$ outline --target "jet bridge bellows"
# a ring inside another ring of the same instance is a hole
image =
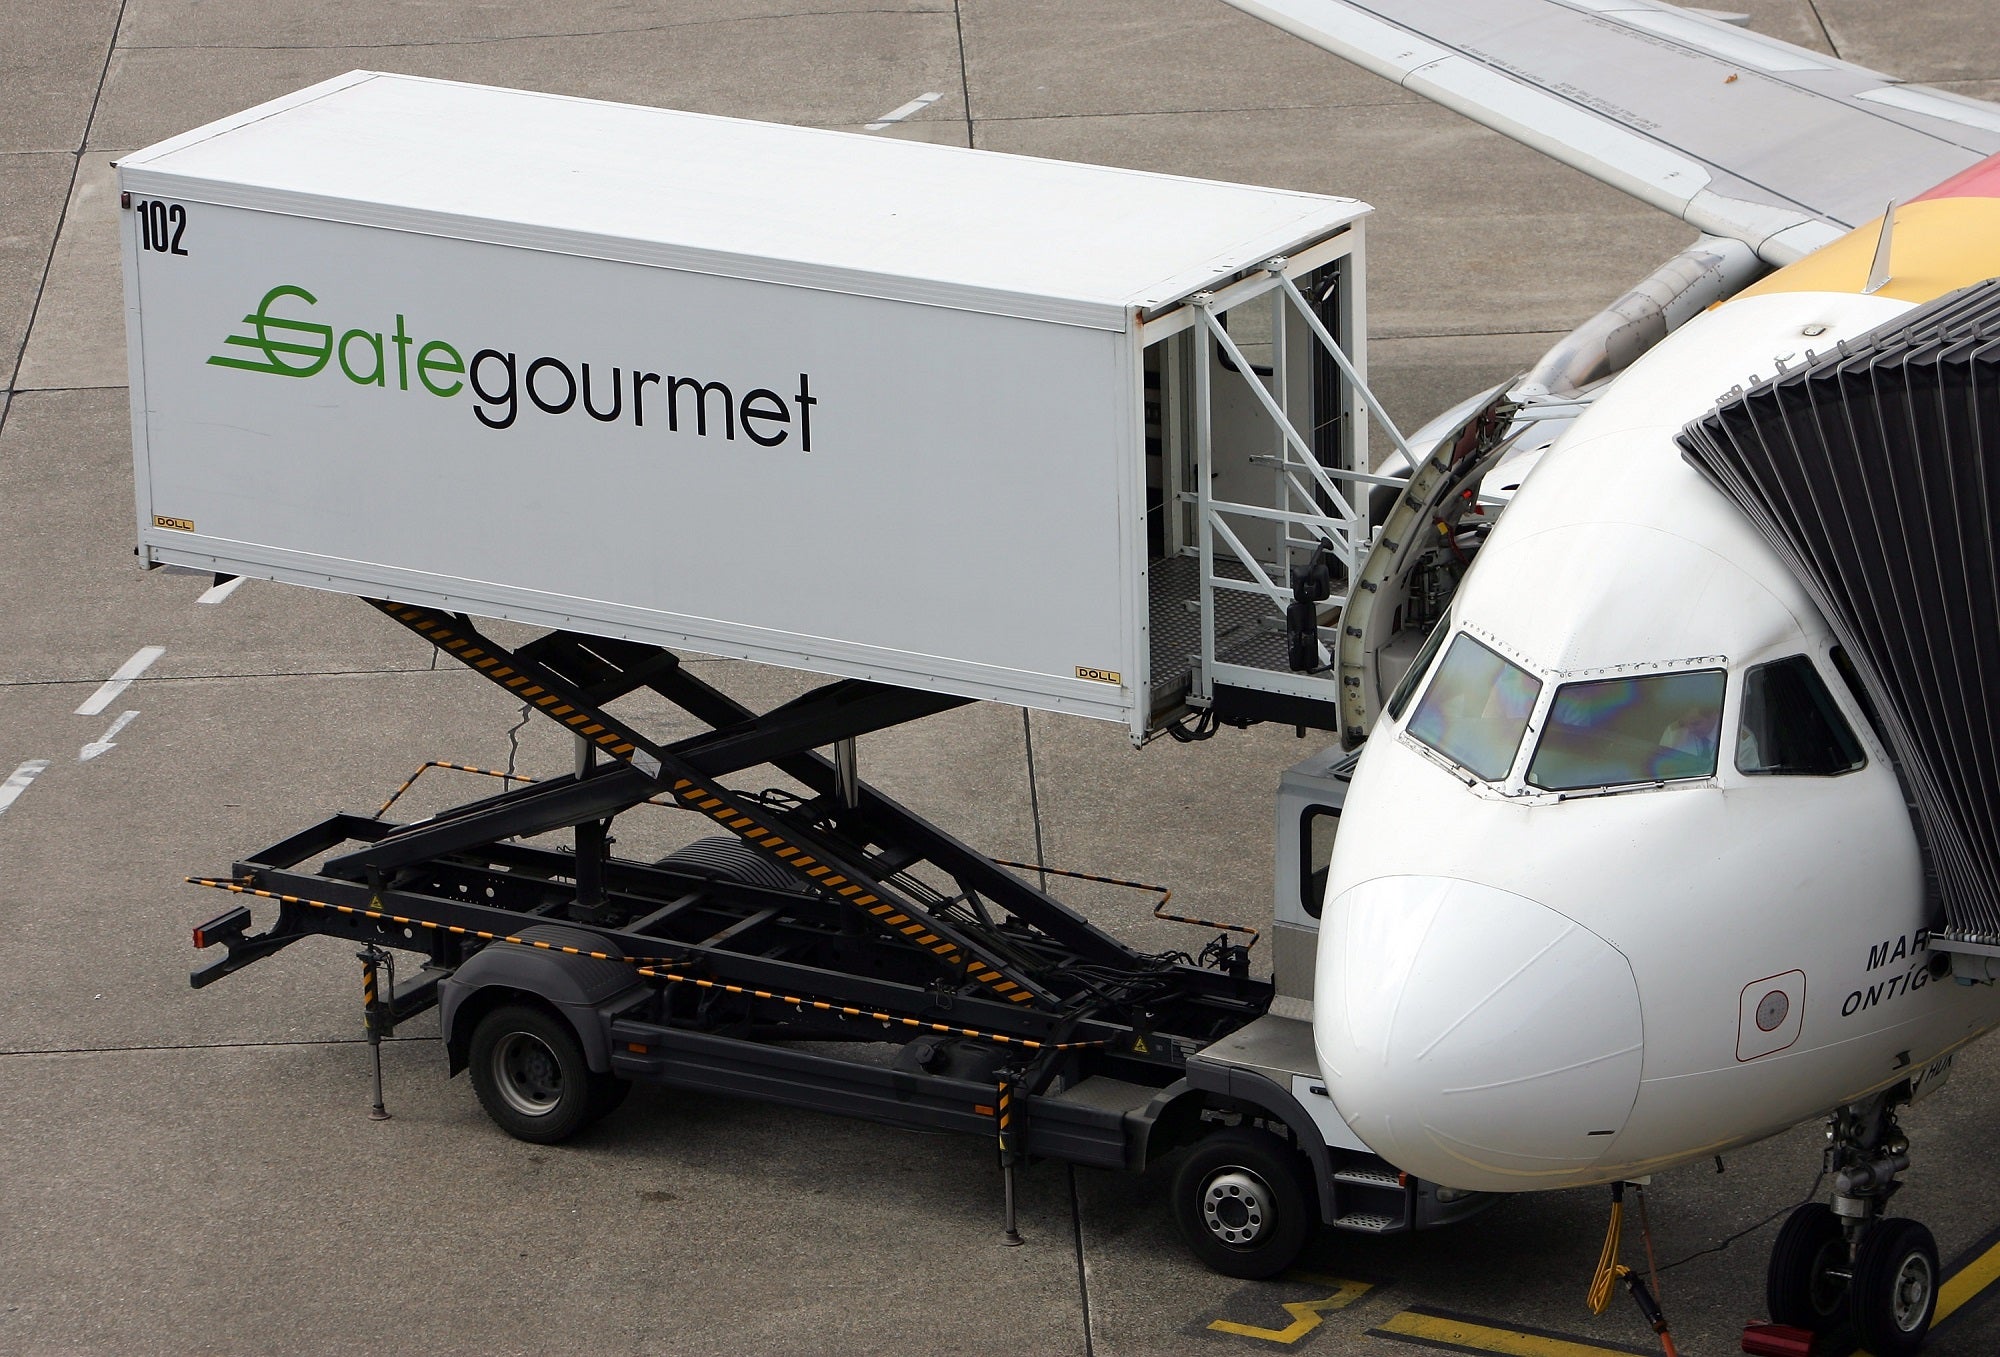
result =
[[[1688,460],[1742,508],[1809,589],[1851,657],[1905,781],[1942,894],[1947,928],[1938,946],[2000,955],[2000,574],[1993,524],[2000,519],[2000,279],[1947,296],[1735,396],[1685,430],[1680,441]]]

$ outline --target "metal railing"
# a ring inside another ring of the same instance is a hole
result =
[[[1291,316],[1303,321],[1308,338],[1332,360],[1343,382],[1342,414],[1358,405],[1383,429],[1412,466],[1416,461],[1403,437],[1320,315],[1285,271],[1289,261],[1281,257],[1266,261],[1264,284],[1230,287],[1226,306],[1214,292],[1191,297],[1199,339],[1193,365],[1193,434],[1196,488],[1190,497],[1196,506],[1199,581],[1200,651],[1190,696],[1198,706],[1207,704],[1217,682],[1329,701],[1335,700],[1338,685],[1330,667],[1309,674],[1220,660],[1217,653],[1217,591],[1259,595],[1271,604],[1279,630],[1294,596],[1289,574],[1300,553],[1309,558],[1323,545],[1344,565],[1347,580],[1356,578],[1370,545],[1368,490],[1376,486],[1402,487],[1404,480],[1350,467],[1324,465],[1294,420],[1287,333]],[[1261,506],[1215,497],[1213,364],[1217,350],[1270,420],[1275,438],[1275,452],[1251,460],[1273,468],[1272,503]],[[1272,359],[1268,384],[1229,332],[1222,316],[1267,295],[1271,302]],[[1268,564],[1245,542],[1250,523],[1275,524]],[[1225,550],[1247,574],[1242,580],[1217,572],[1219,554]],[[1322,606],[1344,608],[1347,596],[1336,591]],[[1321,627],[1322,642],[1330,654],[1332,640]]]

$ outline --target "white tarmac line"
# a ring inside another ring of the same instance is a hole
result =
[[[245,577],[236,576],[208,588],[197,600],[198,603],[212,605],[221,603],[242,584]]]
[[[142,675],[166,650],[160,646],[148,646],[142,648],[129,659],[82,704],[75,710],[76,715],[97,716],[136,679]]]
[[[877,121],[866,124],[866,131],[878,131],[902,121],[920,111],[941,100],[945,96],[940,92],[927,92],[884,115]]]
[[[127,710],[122,713],[105,731],[97,740],[83,746],[79,754],[79,762],[89,761],[114,748],[114,737],[141,714],[135,710]]]
[[[39,775],[51,765],[48,759],[31,759],[18,766],[0,785],[0,815],[2,815]]]

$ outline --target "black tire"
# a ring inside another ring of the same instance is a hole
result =
[[[1771,1322],[1826,1334],[1838,1329],[1847,1319],[1848,1282],[1833,1273],[1847,1271],[1848,1255],[1843,1227],[1839,1217],[1823,1202],[1803,1204],[1791,1213],[1775,1239],[1767,1273],[1767,1306]]]
[[[1906,1357],[1921,1350],[1935,1313],[1940,1273],[1938,1255],[1932,1235],[1922,1224],[1905,1218],[1880,1221],[1864,1234],[1855,1259],[1854,1274],[1849,1289],[1849,1313],[1862,1344],[1877,1357]]]
[[[615,1111],[624,1102],[631,1091],[631,1082],[608,1072],[590,1075],[590,1108],[589,1119],[593,1122]]]
[[[538,1008],[521,1005],[503,1005],[484,1016],[475,1028],[470,1047],[470,1076],[480,1103],[492,1120],[514,1138],[538,1144],[556,1144],[571,1137],[594,1120],[593,1077],[575,1032],[566,1021]]]
[[[1177,1226],[1191,1251],[1212,1270],[1237,1278],[1266,1279],[1287,1270],[1297,1259],[1314,1233],[1318,1214],[1310,1167],[1298,1152],[1268,1131],[1242,1127],[1219,1130],[1194,1144],[1176,1172],[1172,1189]]]

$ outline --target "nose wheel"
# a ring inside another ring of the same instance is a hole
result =
[[[1836,1330],[1845,1320],[1851,1256],[1841,1218],[1825,1203],[1813,1202],[1797,1207],[1786,1220],[1774,1243],[1767,1276],[1767,1306],[1772,1322],[1818,1333]]]
[[[1835,1177],[1833,1203],[1808,1203],[1791,1213],[1774,1242],[1767,1278],[1767,1303],[1773,1323],[1822,1335],[1848,1331],[1874,1357],[1908,1357],[1922,1348],[1936,1310],[1940,1272],[1936,1246],[1928,1229],[1914,1220],[1884,1217],[1887,1201],[1900,1186],[1896,1176],[1909,1166],[1908,1142],[1896,1126],[1894,1101],[1886,1095],[1837,1111],[1828,1129],[1827,1168]]]
[[[1878,1357],[1901,1357],[1921,1349],[1935,1313],[1940,1263],[1930,1230],[1912,1219],[1891,1219],[1877,1222],[1862,1235],[1849,1286],[1850,1318],[1865,1348]]]

